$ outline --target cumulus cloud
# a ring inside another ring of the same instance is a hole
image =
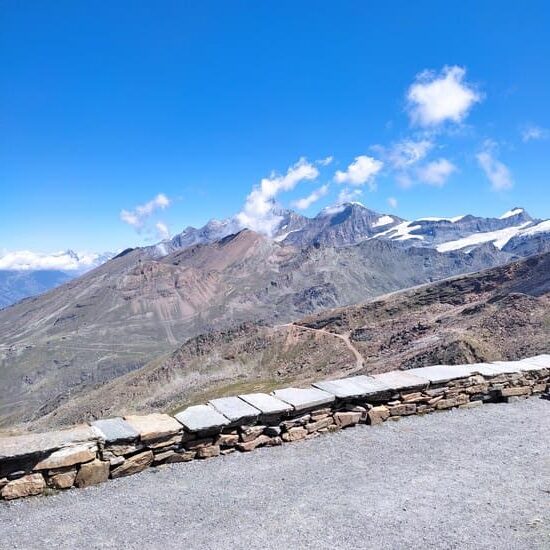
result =
[[[58,252],[49,254],[24,250],[19,251],[5,252],[0,256],[0,270],[14,270],[19,271],[42,270],[79,271],[84,271],[93,267],[100,263],[100,255],[93,253],[76,253],[71,250]]]
[[[522,141],[525,142],[547,139],[549,137],[550,133],[549,131],[536,125],[531,125],[524,128],[521,133]]]
[[[507,166],[496,158],[498,152],[496,143],[489,140],[484,143],[483,150],[478,153],[476,157],[480,166],[491,183],[492,189],[496,191],[506,190],[513,187],[513,181],[511,173]]]
[[[336,203],[340,205],[346,203],[355,202],[358,197],[362,195],[362,190],[357,188],[352,189],[348,188],[345,188],[340,191]]]
[[[164,222],[160,221],[155,224],[156,231],[157,233],[157,237],[162,240],[166,240],[170,238],[170,232],[167,225]]]
[[[419,140],[409,139],[396,143],[387,151],[386,156],[388,161],[394,169],[403,169],[409,167],[417,163],[426,157],[430,150],[434,147],[434,143],[430,140],[425,139]]]
[[[394,209],[397,208],[398,204],[398,203],[397,199],[393,197],[389,197],[387,200],[388,205],[392,208]]]
[[[133,227],[139,231],[143,228],[148,218],[157,210],[164,210],[171,204],[171,200],[164,194],[160,193],[155,197],[153,199],[142,205],[138,205],[134,210],[122,210],[120,213],[120,219],[124,222]]]
[[[253,189],[247,197],[243,210],[237,216],[238,223],[243,227],[271,236],[283,218],[275,212],[275,199],[281,192],[290,191],[300,182],[306,180],[315,180],[319,175],[319,171],[315,165],[309,162],[305,158],[301,158],[297,163],[290,167],[285,175],[278,175],[273,172],[269,178],[263,178],[258,186]]]
[[[482,98],[481,94],[470,84],[465,81],[466,70],[462,67],[456,66],[446,66],[438,73],[431,71],[425,71],[417,75],[415,81],[408,90],[407,95],[408,111],[412,123],[424,127],[434,127],[448,121],[459,123],[463,121],[475,103],[480,102]]]
[[[348,167],[346,171],[338,171],[335,173],[334,180],[339,183],[344,184],[348,184],[357,186],[361,186],[367,183],[372,190],[375,187],[374,180],[383,167],[383,162],[372,157],[364,155],[362,155],[355,158],[353,162]]]
[[[325,184],[312,192],[311,194],[305,197],[299,199],[292,202],[292,206],[300,210],[304,210],[308,208],[323,197],[327,195],[329,189],[329,185]]]
[[[456,166],[451,162],[445,158],[441,158],[430,162],[425,165],[418,168],[417,172],[417,176],[420,182],[439,187],[442,187],[446,182],[450,175],[457,170]]]

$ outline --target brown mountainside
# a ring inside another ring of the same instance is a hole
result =
[[[293,323],[271,327],[261,323],[245,323],[229,330],[214,331],[192,338],[174,352],[63,404],[39,421],[34,426],[71,423],[88,418],[138,410],[169,409],[213,396],[308,382],[312,379],[356,373],[377,373],[399,368],[405,369],[420,365],[447,364],[518,358],[550,351],[550,252],[542,255],[470,275],[462,276],[388,295],[366,303],[322,312]]]

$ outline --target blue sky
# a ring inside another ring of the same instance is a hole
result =
[[[238,2],[5,2],[0,23],[0,187],[0,250],[113,250],[158,240],[158,235],[242,212],[261,231],[265,220],[258,219],[258,207],[272,198],[287,206],[312,194],[321,197],[303,212],[310,215],[337,200],[342,193],[376,210],[410,218],[432,215],[449,216],[467,213],[495,216],[519,204],[536,217],[550,217],[549,168],[550,39],[550,7],[543,0],[519,4],[496,2]],[[264,177],[268,194],[246,198]]]

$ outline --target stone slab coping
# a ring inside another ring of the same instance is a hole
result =
[[[521,360],[524,361],[537,364],[545,368],[549,368],[550,370],[550,354],[543,354],[529,358],[528,358]]]
[[[78,443],[91,442],[95,442],[99,439],[97,434],[90,426],[84,425],[80,425],[75,427],[68,429],[43,433],[30,434],[0,438],[0,460],[43,454],[71,445]]]
[[[140,436],[139,432],[126,421],[119,417],[115,418],[98,420],[91,423],[92,427],[97,430],[98,433],[103,440],[108,443],[122,443],[134,441]]]
[[[332,403],[335,401],[335,396],[332,394],[317,388],[312,387],[310,388],[287,388],[273,391],[273,395],[277,398],[293,406],[295,411],[299,411],[313,408]]]
[[[517,372],[517,369],[501,368],[494,364],[490,363],[476,363],[463,366],[469,371],[471,375],[479,374],[485,376],[491,377],[496,376],[500,374],[505,374],[510,373]]]
[[[390,372],[374,375],[371,377],[381,382],[394,391],[411,390],[424,388],[429,385],[429,380],[413,373],[409,371],[390,371]]]
[[[470,376],[476,372],[472,370],[471,365],[434,365],[434,366],[415,368],[413,373],[417,376],[420,376],[427,379],[432,383],[445,383],[451,380],[465,378]]]
[[[236,396],[213,399],[207,403],[232,422],[255,420],[262,412]]]
[[[220,428],[230,424],[230,420],[215,409],[208,405],[195,405],[197,406],[192,406],[178,413],[175,417],[188,431],[193,432],[204,431],[206,430]]]
[[[534,357],[535,358],[524,359],[517,362],[518,367],[522,371],[535,371],[547,369],[550,369],[550,360],[545,360],[544,358]]]
[[[262,414],[267,415],[273,415],[291,411],[293,407],[287,403],[282,401],[271,395],[263,393],[251,393],[253,394],[240,395],[239,397],[249,404],[261,411]]]
[[[166,414],[156,413],[145,415],[131,415],[125,417],[126,422],[139,433],[141,441],[146,442],[174,435],[182,430],[181,424],[174,418]]]
[[[388,386],[375,378],[363,375],[353,377],[328,381],[324,381],[312,384],[313,386],[332,394],[337,398],[346,399],[344,398],[363,397],[391,390]]]

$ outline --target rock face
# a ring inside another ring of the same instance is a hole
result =
[[[73,468],[68,471],[59,473],[52,475],[49,479],[49,485],[56,489],[67,489],[73,486],[76,478],[77,473],[76,468]]]
[[[7,500],[41,494],[46,486],[44,478],[41,474],[30,474],[9,482],[2,490],[1,493],[2,497]]]

